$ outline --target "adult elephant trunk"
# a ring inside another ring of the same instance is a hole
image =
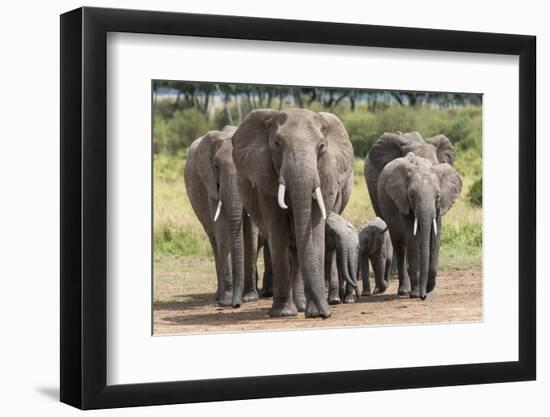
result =
[[[237,186],[237,181],[236,176],[228,176],[223,179],[220,185],[221,200],[226,214],[226,218],[229,242],[231,249],[231,264],[233,284],[232,305],[235,308],[241,307],[244,282],[244,268],[243,225],[243,207],[239,197],[239,192]]]
[[[433,220],[435,216],[432,212],[432,210],[421,210],[417,215],[416,220],[418,227],[416,238],[417,238],[419,261],[419,297],[424,300],[426,298],[429,266],[430,260],[430,250],[431,244],[430,244]]]
[[[322,266],[324,262],[324,224],[322,217],[326,218],[326,211],[320,189],[320,181],[316,166],[316,160],[311,162],[307,156],[284,162],[279,183],[283,185],[283,195],[285,188],[288,188],[291,202],[298,261],[302,273],[307,300],[313,303],[321,317],[326,318],[330,317],[330,309],[326,300],[322,271]],[[315,194],[316,204],[312,206],[314,196]],[[318,241],[314,242],[314,236]]]

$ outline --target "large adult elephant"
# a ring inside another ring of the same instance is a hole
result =
[[[238,172],[238,184],[245,207],[268,240],[273,270],[273,303],[269,312],[270,316],[290,316],[305,308],[305,317],[329,317],[331,313],[325,294],[324,281],[325,221],[327,212],[334,211],[339,212],[349,199],[353,178],[352,166],[353,150],[349,137],[342,123],[334,114],[320,113],[302,109],[290,109],[279,111],[260,109],[251,112],[240,125],[233,136],[233,156]]]
[[[406,156],[409,152],[429,160],[432,164],[447,163],[452,165],[456,157],[455,149],[449,139],[443,135],[438,135],[427,139],[423,139],[419,132],[409,132],[405,133],[397,132],[395,133],[384,133],[375,143],[370,150],[365,160],[364,167],[364,174],[368,189],[372,205],[376,215],[383,218],[379,204],[379,199],[377,193],[378,180],[382,171],[387,164],[395,159]]]
[[[218,284],[216,296],[219,305],[239,307],[242,301],[258,300],[256,285],[256,262],[258,246],[258,230],[244,211],[237,185],[237,173],[232,157],[232,146],[231,137],[237,128],[229,126],[220,131],[214,130],[195,140],[190,147],[184,171],[185,186],[193,209],[208,236],[214,253]]]
[[[405,157],[395,159],[386,165],[379,177],[377,189],[379,207],[388,227],[393,246],[397,256],[399,281],[399,294],[403,295],[410,294],[411,298],[425,299],[427,294],[435,287],[442,226],[442,216],[448,211],[460,194],[462,187],[461,178],[450,164],[444,163],[433,165],[431,161],[409,152]]]

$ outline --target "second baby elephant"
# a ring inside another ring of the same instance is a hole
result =
[[[369,277],[369,261],[373,268],[375,280],[375,285],[374,294],[383,293],[389,287],[389,278],[393,255],[393,249],[387,225],[381,218],[377,217],[376,218],[363,224],[358,227],[358,237],[360,250],[359,255],[359,268],[363,284],[362,295],[371,295],[371,289]]]
[[[239,307],[242,301],[250,301],[258,299],[256,265],[258,245],[258,230],[244,210],[237,185],[237,173],[232,157],[232,147],[231,138],[236,128],[229,126],[220,131],[211,131],[194,141],[190,146],[184,171],[185,186],[193,209],[209,238],[214,254],[218,285],[216,296],[219,305]]]
[[[327,218],[325,229],[325,242],[326,246],[325,257],[325,284],[328,288],[332,273],[334,256],[336,259],[339,288],[339,296],[338,303],[341,299],[345,303],[352,303],[356,301],[357,289],[357,276],[359,245],[359,241],[357,231],[353,225],[338,214],[332,212]],[[332,303],[329,297],[329,303]]]

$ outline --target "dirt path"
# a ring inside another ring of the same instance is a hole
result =
[[[332,317],[326,320],[318,319],[305,319],[303,313],[299,313],[297,317],[287,318],[270,318],[267,313],[272,299],[262,299],[256,302],[247,303],[238,309],[216,307],[213,298],[213,291],[182,296],[176,301],[155,301],[154,306],[154,334],[218,332],[254,330],[290,329],[303,328],[398,324],[407,323],[431,323],[477,321],[482,320],[482,272],[474,269],[448,269],[440,272],[436,289],[428,297],[426,301],[396,296],[397,280],[392,280],[391,286],[385,294],[361,298],[358,303],[332,306]]]

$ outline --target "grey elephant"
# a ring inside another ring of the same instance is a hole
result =
[[[429,160],[432,164],[443,163],[447,163],[452,165],[456,157],[456,152],[454,147],[448,138],[443,135],[438,135],[427,139],[423,139],[419,132],[409,132],[405,133],[398,132],[394,133],[384,133],[375,143],[371,148],[365,160],[364,167],[364,174],[369,194],[375,214],[383,218],[378,201],[377,189],[379,176],[386,165],[393,160],[405,156],[410,152]]]
[[[390,272],[393,256],[393,248],[387,225],[380,217],[376,218],[360,225],[357,230],[360,250],[359,255],[359,271],[363,281],[362,295],[367,296],[371,294],[371,289],[369,277],[369,260],[374,272],[375,282],[374,294],[384,293],[389,286],[390,278]]]
[[[352,303],[356,301],[357,291],[357,285],[359,245],[359,240],[357,231],[351,223],[332,211],[327,218],[325,228],[325,285],[330,286],[329,281],[332,277],[332,268],[335,258],[337,267],[339,291],[340,298],[345,303]]]
[[[397,158],[386,165],[379,177],[377,189],[381,213],[388,226],[394,250],[397,257],[400,296],[410,294],[411,298],[425,299],[427,294],[435,288],[442,227],[442,217],[451,207],[461,193],[462,181],[455,169],[447,163],[434,164],[429,160],[409,152],[405,157]]]
[[[364,167],[364,174],[371,202],[376,215],[383,218],[379,205],[377,191],[378,179],[385,166],[394,159],[405,156],[410,152],[427,159],[434,164],[441,163],[447,163],[452,165],[456,157],[456,151],[450,140],[445,136],[440,134],[427,139],[423,139],[422,135],[417,131],[404,133],[398,131],[394,133],[384,133],[375,143],[371,148],[365,160]],[[397,270],[396,257],[394,257],[392,267],[392,273],[396,273]]]
[[[237,173],[232,157],[232,148],[231,137],[237,128],[229,126],[220,131],[214,130],[195,140],[190,146],[184,171],[184,179],[187,193],[194,211],[202,225],[210,241],[214,255],[218,282],[216,296],[219,305],[239,307],[242,301],[258,300],[256,264],[258,245],[258,230],[244,210],[237,185]]]
[[[331,313],[325,294],[323,274],[325,249],[325,225],[326,213],[331,211],[340,212],[349,200],[353,179],[352,165],[353,159],[353,149],[348,135],[342,123],[334,114],[320,113],[302,109],[290,109],[279,111],[268,109],[258,109],[248,114],[233,136],[233,156],[238,172],[238,183],[244,206],[267,239],[270,252],[273,274],[273,303],[269,312],[270,316],[292,316],[305,309],[305,317],[329,317]]]

